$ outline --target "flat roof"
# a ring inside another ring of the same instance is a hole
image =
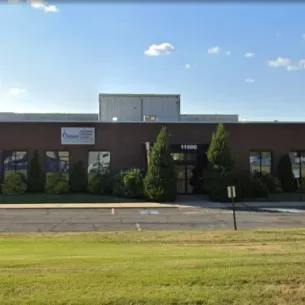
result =
[[[178,94],[137,94],[121,93],[116,94],[114,93],[99,93],[99,96],[132,96],[130,97],[135,96],[151,96],[158,97],[156,96],[169,97],[179,97],[182,95]]]
[[[163,121],[165,122],[159,121],[119,121],[115,122],[109,121],[90,121],[68,120],[70,121],[62,120],[18,120],[0,120],[0,124],[3,123],[46,123],[51,124],[49,123],[59,124],[57,123],[66,124],[122,124],[177,124],[218,124],[222,123],[223,124],[241,124],[239,125],[262,124],[305,124],[305,121],[275,121],[277,122],[271,121],[244,121],[228,122],[210,121],[206,122],[202,121],[196,121],[192,122],[186,121]]]

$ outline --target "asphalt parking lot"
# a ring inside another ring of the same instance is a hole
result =
[[[191,207],[189,208],[131,209],[115,209],[114,212],[110,209],[65,209],[61,208],[47,209],[1,209],[0,214],[0,232],[79,232],[102,231],[141,230],[198,230],[229,229],[233,228],[232,214],[232,210]],[[237,223],[238,229],[271,228],[290,228],[305,227],[305,210],[291,209],[267,209],[245,210],[236,211]]]

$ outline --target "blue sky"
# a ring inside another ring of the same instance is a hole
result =
[[[268,4],[198,3],[187,4],[170,2],[166,4],[98,3],[91,4],[50,2],[41,4],[0,5],[0,33],[2,41],[0,51],[0,111],[39,112],[98,112],[98,93],[180,93],[183,113],[236,113],[248,120],[270,120],[303,121],[305,117],[305,4]]]

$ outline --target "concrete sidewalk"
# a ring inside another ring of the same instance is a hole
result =
[[[61,208],[65,209],[69,208],[78,209],[78,208],[83,209],[92,209],[96,208],[101,209],[124,208],[139,208],[143,209],[148,208],[189,208],[189,205],[186,206],[181,204],[174,204],[152,203],[145,202],[141,203],[74,203],[76,204],[70,203],[59,203],[37,204],[0,204],[0,209],[51,209],[55,208],[56,209]]]

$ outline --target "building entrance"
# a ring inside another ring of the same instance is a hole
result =
[[[199,144],[175,144],[170,146],[170,151],[172,156],[175,163],[177,176],[177,194],[203,194],[203,183],[202,178],[203,174],[203,170],[207,168],[207,157],[206,153],[209,145]]]

